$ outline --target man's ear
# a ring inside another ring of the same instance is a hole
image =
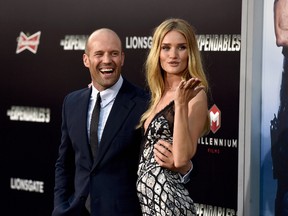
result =
[[[122,57],[122,61],[121,66],[125,65],[124,64],[125,56],[124,52],[121,53]]]
[[[89,62],[89,58],[88,55],[84,53],[83,56],[83,62],[85,66],[85,67],[89,67],[90,66]]]

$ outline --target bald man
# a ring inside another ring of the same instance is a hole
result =
[[[280,103],[277,117],[275,117],[271,122],[271,150],[273,165],[273,175],[276,180],[277,178],[277,192],[275,202],[275,216],[288,216],[288,0],[274,0],[274,29],[276,40],[276,45],[282,48],[283,60],[282,79],[280,93]]]

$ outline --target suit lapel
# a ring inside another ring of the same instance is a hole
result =
[[[123,84],[117,95],[114,103],[106,123],[102,136],[100,144],[99,153],[95,162],[94,161],[93,169],[99,162],[104,156],[105,154],[111,146],[112,141],[114,138],[119,132],[123,123],[135,105],[135,102],[132,101],[131,98],[134,94],[134,93],[130,88],[126,81],[124,80]]]
[[[82,140],[84,140],[84,142],[81,147],[82,148],[86,151],[90,158],[91,160],[91,166],[93,162],[93,159],[90,146],[89,139],[87,132],[87,113],[90,101],[91,91],[92,91],[91,88],[87,88],[87,90],[84,90],[79,97],[80,99],[76,105],[78,107],[77,109],[79,112],[79,117],[78,121],[80,137],[85,137],[87,138]],[[85,107],[84,109],[82,108]]]

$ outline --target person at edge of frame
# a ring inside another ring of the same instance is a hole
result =
[[[281,83],[280,92],[280,103],[277,117],[275,116],[271,123],[270,129],[271,131],[271,152],[273,167],[273,175],[274,179],[277,179],[277,191],[275,201],[275,216],[288,216],[288,0],[274,0],[274,29],[276,40],[276,44],[278,47],[282,47],[283,61],[282,79]]]

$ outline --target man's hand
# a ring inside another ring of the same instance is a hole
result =
[[[154,146],[154,156],[156,161],[160,166],[176,172],[178,172],[183,175],[184,175],[190,170],[192,166],[192,162],[190,161],[188,161],[186,165],[182,167],[177,169],[174,165],[174,163],[172,151],[172,146],[170,143],[163,140],[159,140]]]

